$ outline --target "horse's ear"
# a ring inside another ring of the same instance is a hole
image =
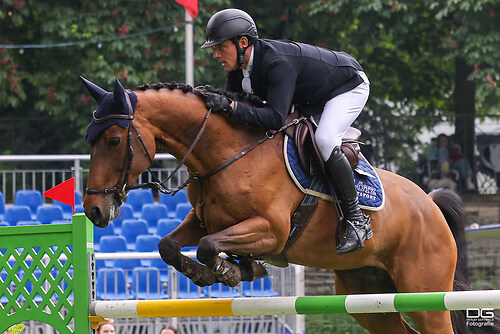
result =
[[[123,87],[117,78],[116,80],[115,78],[113,97],[114,95],[114,103],[122,108],[126,106],[127,104],[125,95],[126,93]]]
[[[98,86],[90,81],[86,79],[82,76],[79,77],[89,92],[95,100],[99,103],[104,96],[104,95],[108,93],[108,92]]]

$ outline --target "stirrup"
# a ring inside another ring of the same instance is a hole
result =
[[[341,240],[337,242],[336,252],[340,255],[347,254],[358,250],[364,248],[364,241],[371,239],[373,235],[373,231],[371,227],[370,220],[369,216],[363,214],[363,217],[366,223],[362,223],[358,221],[351,222],[350,220],[345,220],[346,224],[346,230]],[[353,245],[349,248],[345,250],[342,250],[339,248],[347,246],[347,243],[352,241]],[[360,235],[362,229],[365,234],[363,238]],[[342,246],[340,245],[345,239],[346,243]],[[351,234],[351,238],[346,237],[347,234]],[[356,238],[355,242],[353,241],[354,237]],[[352,235],[352,232],[354,232],[355,236]]]

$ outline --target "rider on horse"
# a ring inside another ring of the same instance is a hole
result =
[[[303,115],[320,117],[315,135],[318,146],[327,168],[329,183],[340,200],[346,223],[346,231],[336,248],[337,254],[346,254],[363,248],[365,240],[371,238],[372,232],[369,216],[362,213],[359,205],[351,167],[341,148],[342,138],[350,126],[361,112],[369,96],[369,82],[360,64],[351,56],[344,52],[333,51],[310,45],[296,42],[259,39],[256,26],[252,18],[246,12],[236,9],[225,9],[214,14],[208,22],[206,30],[207,41],[203,44],[202,48],[214,47],[213,57],[223,64],[224,71],[228,73],[226,90],[234,92],[243,92],[252,93],[267,101],[264,107],[255,107],[233,101],[224,96],[211,93],[206,102],[213,112],[224,112],[233,120],[241,124],[269,129],[278,129],[282,127],[292,104],[297,105]]]

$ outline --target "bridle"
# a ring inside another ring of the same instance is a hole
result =
[[[154,188],[163,193],[173,195],[185,187],[193,181],[198,181],[200,189],[200,198],[199,203],[201,210],[202,224],[203,226],[203,210],[204,206],[203,199],[203,191],[202,187],[203,181],[211,177],[238,160],[267,140],[273,138],[275,134],[283,131],[287,128],[302,121],[306,117],[300,117],[295,119],[278,130],[268,130],[263,137],[240,152],[204,175],[200,175],[191,173],[188,179],[181,185],[177,187],[171,188],[166,187],[165,185],[183,165],[199,141],[205,129],[209,117],[211,113],[211,108],[207,111],[202,125],[196,137],[184,157],[166,179],[161,182],[148,166],[148,171],[151,175],[154,181],[146,183],[133,185],[129,185],[129,179],[134,153],[132,145],[132,131],[134,131],[151,165],[153,161],[138,131],[133,123],[134,115],[134,111],[130,101],[129,95],[125,93],[128,109],[128,114],[114,114],[99,118],[95,117],[96,110],[93,114],[93,121],[98,124],[111,119],[124,119],[129,121],[127,143],[128,147],[121,174],[116,184],[113,188],[96,189],[97,188],[86,188],[86,195],[96,195],[101,194],[105,195],[115,193],[118,197],[118,199],[121,203],[127,196],[129,191],[133,189],[144,188]],[[204,96],[203,92],[197,91],[196,94]]]
[[[195,178],[190,178],[181,186],[174,188],[165,187],[165,183],[179,170],[193,150],[205,129],[208,118],[211,112],[211,108],[207,113],[197,136],[188,150],[184,157],[179,163],[172,173],[163,181],[159,180],[148,166],[148,170],[154,180],[153,182],[133,185],[129,185],[129,178],[134,155],[134,150],[132,146],[132,131],[134,131],[141,145],[150,164],[154,163],[144,143],[140,134],[132,121],[134,120],[134,111],[128,93],[125,94],[127,104],[128,114],[113,114],[98,118],[95,116],[97,109],[93,113],[93,122],[98,124],[111,119],[123,119],[129,121],[127,140],[127,151],[119,179],[113,188],[106,188],[102,189],[92,188],[86,188],[86,195],[96,195],[101,194],[106,195],[115,193],[118,197],[118,201],[122,202],[127,197],[130,190],[140,188],[157,188],[161,193],[174,194],[188,185]]]
[[[123,119],[129,121],[127,140],[127,153],[125,157],[123,167],[121,170],[121,174],[116,185],[112,188],[106,188],[102,189],[90,188],[86,188],[86,195],[92,195],[103,194],[105,195],[114,193],[118,195],[118,199],[121,201],[127,197],[128,193],[131,188],[129,184],[129,179],[134,153],[132,145],[132,130],[136,133],[138,139],[141,144],[150,163],[153,161],[138,131],[133,123],[134,116],[134,112],[128,92],[125,95],[127,104],[128,114],[113,114],[98,118],[96,116],[96,109],[93,113],[93,123],[99,124],[112,119]]]

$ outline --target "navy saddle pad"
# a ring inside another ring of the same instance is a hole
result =
[[[385,196],[383,186],[377,173],[364,156],[359,162],[357,168],[353,171],[353,175],[361,208],[376,211],[383,208],[385,201]],[[303,193],[312,195],[324,200],[333,201],[333,197],[328,187],[325,184],[320,191],[311,189],[313,177],[303,169],[299,158],[297,149],[293,140],[285,135],[284,146],[284,156],[287,169],[291,177],[297,186]]]

